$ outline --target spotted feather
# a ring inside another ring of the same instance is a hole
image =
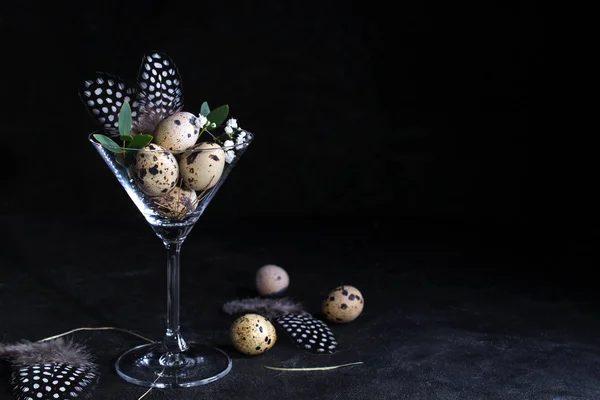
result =
[[[181,79],[179,72],[174,62],[170,57],[163,53],[154,52],[152,55],[145,55],[142,62],[138,75],[138,99],[140,103],[141,112],[139,122],[140,128],[148,132],[152,132],[161,120],[179,111],[183,108],[183,93]]]
[[[118,128],[118,116],[124,101],[128,101],[132,111],[132,118],[135,122],[139,113],[139,102],[137,99],[135,87],[130,87],[120,78],[114,75],[102,72],[97,72],[94,79],[84,81],[83,87],[80,93],[81,99],[88,111],[111,137],[119,135]]]
[[[68,364],[60,363],[46,363],[23,366],[14,372],[12,377],[13,393],[17,400],[63,400],[90,399],[97,385],[98,380],[98,376],[94,368],[76,367]]]
[[[155,52],[150,55],[144,55],[135,84],[129,84],[117,76],[103,72],[97,72],[95,78],[85,81],[80,91],[81,99],[90,114],[110,136],[118,136],[118,115],[125,99],[129,102],[132,112],[132,134],[143,133],[152,134],[161,120],[183,109],[183,92],[180,74],[173,60],[165,54]]]
[[[309,314],[287,314],[276,318],[276,321],[286,332],[288,336],[294,343],[298,347],[314,353],[331,354],[337,350],[338,343],[331,329],[322,321]]]

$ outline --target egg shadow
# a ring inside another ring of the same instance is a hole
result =
[[[247,355],[240,352],[239,352],[232,344],[229,343],[225,344],[219,344],[214,346],[223,351],[233,360],[249,359],[253,358],[253,356]]]

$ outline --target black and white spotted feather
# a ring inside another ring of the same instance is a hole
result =
[[[91,399],[97,383],[97,375],[95,371],[89,368],[77,367],[68,364],[58,363],[47,363],[24,366],[13,373],[13,392],[17,400],[58,400]]]
[[[183,109],[183,92],[181,78],[178,70],[172,59],[164,53],[155,52],[150,55],[144,55],[139,69],[136,83],[129,84],[119,77],[105,72],[97,72],[94,78],[85,80],[80,92],[81,99],[90,114],[103,128],[109,136],[118,136],[118,115],[125,99],[129,102],[132,113],[132,134],[144,133],[152,134],[157,124],[163,119]]]
[[[0,343],[0,358],[9,361],[13,367],[12,380],[13,394],[17,400],[58,400],[91,399],[99,379],[99,375],[96,364],[92,363],[92,358],[88,349],[82,345],[60,339],[44,342],[30,342],[26,341],[8,344]]]
[[[80,92],[81,99],[89,112],[111,137],[119,135],[118,128],[118,116],[124,101],[129,102],[132,113],[132,120],[136,121],[139,114],[139,101],[137,101],[136,87],[130,87],[120,78],[114,75],[102,72],[97,72],[94,79],[84,81],[83,89]]]
[[[276,322],[282,327],[293,342],[298,347],[314,353],[331,354],[335,352],[338,346],[338,343],[331,329],[322,321],[307,313],[301,314],[288,314],[276,318]]]
[[[150,56],[144,56],[138,75],[138,100],[140,104],[140,118],[138,118],[138,126],[143,132],[151,133],[160,121],[183,108],[183,93],[179,71],[173,61],[167,55],[155,52]]]

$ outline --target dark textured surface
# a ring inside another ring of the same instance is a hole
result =
[[[184,245],[182,256],[182,324],[186,337],[219,346],[233,357],[233,371],[223,379],[199,388],[171,391],[154,389],[147,399],[534,399],[563,400],[600,398],[600,347],[597,340],[600,326],[592,282],[560,279],[559,267],[525,251],[521,241],[474,227],[431,225],[410,226],[405,220],[404,229],[390,235],[387,224],[337,221],[218,221],[208,216],[197,225]],[[140,217],[118,220],[67,217],[32,220],[5,216],[0,221],[7,236],[2,243],[0,291],[1,337],[5,343],[22,339],[36,340],[81,326],[118,326],[159,339],[163,331],[165,298],[164,256],[160,242]],[[323,294],[340,283],[354,284],[363,292],[366,307],[361,317],[348,325],[331,325],[340,341],[340,351],[332,355],[307,354],[295,348],[281,331],[276,347],[259,357],[241,356],[227,344],[227,330],[232,318],[219,310],[226,300],[251,295],[254,270],[264,263],[275,263],[287,268],[292,280],[288,295],[314,310]],[[113,371],[113,362],[123,351],[142,342],[131,335],[115,332],[75,333],[74,338],[89,345],[97,356],[102,375],[95,399],[137,399],[146,390],[121,381]],[[359,361],[364,365],[324,372],[280,372],[265,370],[264,365],[296,367],[321,366]],[[9,400],[7,369],[3,368],[0,378],[0,398]]]

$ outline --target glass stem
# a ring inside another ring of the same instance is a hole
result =
[[[164,350],[176,357],[166,362],[167,364],[178,363],[176,355],[188,349],[188,346],[182,337],[180,331],[180,251],[183,240],[175,240],[173,241],[165,241],[165,246],[167,253],[167,312],[166,316],[167,328],[163,343]]]

